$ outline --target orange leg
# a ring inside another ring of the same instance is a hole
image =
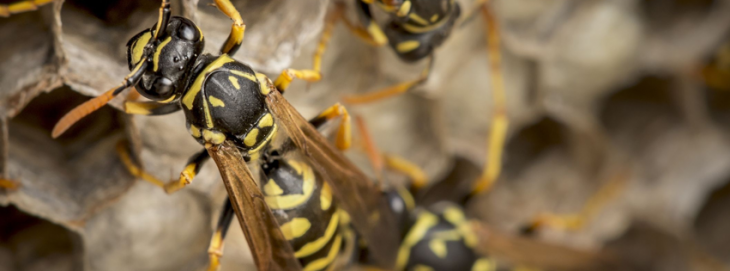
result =
[[[428,79],[433,63],[434,56],[432,54],[429,58],[427,66],[417,79],[401,83],[379,90],[362,94],[346,96],[342,98],[344,103],[351,104],[363,104],[370,103],[396,96],[404,93],[423,83]]]
[[[16,181],[7,179],[0,179],[0,188],[10,191],[12,191],[16,190],[20,187],[20,183]]]
[[[0,17],[8,17],[12,14],[14,14],[31,11],[37,10],[40,6],[48,4],[55,0],[26,0],[18,2],[9,4],[0,4]]]
[[[486,4],[482,6],[482,11],[486,26],[487,42],[488,52],[490,63],[490,72],[492,87],[494,112],[492,118],[490,132],[487,143],[487,156],[483,173],[474,186],[472,194],[476,194],[483,193],[490,190],[500,175],[502,164],[502,154],[504,147],[509,124],[509,121],[506,114],[506,103],[503,79],[501,68],[501,62],[500,37],[498,28],[495,18]]]

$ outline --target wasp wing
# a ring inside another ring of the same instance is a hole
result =
[[[639,270],[629,263],[621,262],[618,258],[606,251],[599,251],[581,250],[547,243],[523,237],[512,235],[495,230],[484,224],[476,221],[471,223],[480,239],[477,249],[479,252],[511,265],[525,266],[542,270],[581,271]]]
[[[350,215],[354,227],[364,238],[375,260],[386,268],[394,266],[400,242],[394,214],[390,209],[386,200],[382,195],[381,189],[377,186],[337,149],[333,146],[292,107],[281,95],[278,91],[272,89],[266,100],[268,106],[280,126],[284,128],[287,134],[305,157],[310,161],[317,172],[330,184],[338,202]]]
[[[235,212],[250,248],[258,270],[301,270],[301,266],[295,256],[292,248],[282,233],[276,220],[265,201],[263,196],[241,154],[231,142],[225,141],[222,145],[216,146],[206,145],[206,148],[217,164]]]

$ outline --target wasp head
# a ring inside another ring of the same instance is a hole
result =
[[[171,101],[179,97],[186,83],[185,79],[194,66],[195,61],[202,52],[204,45],[203,35],[199,28],[191,21],[182,17],[171,17],[166,27],[161,28],[158,36],[155,32],[158,26],[143,31],[131,38],[127,45],[127,58],[130,71],[135,69],[142,60],[148,62],[146,69],[136,87],[139,93],[148,98],[157,101]]]

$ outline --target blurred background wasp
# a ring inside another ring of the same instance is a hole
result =
[[[180,181],[167,184],[151,181],[171,193],[188,184],[209,155],[213,157],[223,176],[232,206],[243,228],[259,270],[287,270],[300,268],[294,252],[280,230],[275,219],[257,187],[251,174],[244,164],[248,161],[257,161],[268,149],[281,126],[292,141],[314,164],[314,170],[327,181],[338,199],[347,198],[341,204],[352,217],[353,224],[373,248],[379,264],[387,268],[396,260],[390,250],[396,247],[397,241],[392,231],[390,213],[371,183],[312,127],[280,96],[279,91],[284,91],[294,78],[315,81],[320,78],[316,71],[287,69],[273,82],[261,73],[256,73],[248,66],[229,57],[238,50],[243,39],[245,26],[239,13],[230,1],[216,1],[216,6],[234,21],[231,30],[219,57],[202,53],[204,42],[203,34],[192,21],[182,17],[170,17],[170,2],[163,1],[156,26],[139,33],[128,42],[127,59],[131,73],[126,76],[122,84],[84,103],[65,115],[54,128],[52,135],[56,138],[77,121],[104,105],[127,88],[134,86],[138,93],[153,101],[149,102],[128,101],[125,105],[126,113],[146,115],[163,115],[182,109],[185,114],[189,133],[207,148],[194,156],[181,174]],[[215,243],[220,243],[223,233],[222,228],[212,245],[213,254],[220,249]],[[335,107],[324,114],[341,114],[343,109]],[[348,133],[344,126],[339,133]],[[374,214],[378,220],[367,219]]]

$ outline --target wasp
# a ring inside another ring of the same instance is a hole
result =
[[[400,83],[383,89],[363,94],[342,97],[344,102],[351,105],[369,103],[404,93],[426,82],[433,67],[435,51],[450,35],[454,28],[471,20],[477,13],[481,13],[484,21],[493,101],[493,110],[487,142],[487,157],[483,174],[475,184],[474,191],[478,193],[484,193],[490,190],[501,174],[502,156],[509,126],[509,121],[506,110],[506,97],[501,68],[501,37],[496,18],[487,0],[475,0],[466,12],[462,14],[461,8],[455,0],[355,0],[359,23],[353,23],[344,14],[345,5],[338,1],[333,11],[328,14],[318,46],[313,57],[313,65],[319,72],[323,56],[337,21],[342,21],[349,30],[367,43],[376,46],[383,46],[388,43],[400,59],[406,62],[413,62],[428,58],[428,64],[417,79]],[[383,28],[375,22],[371,6],[376,6],[390,15],[390,21]]]
[[[425,172],[415,164],[396,155],[382,153],[375,147],[362,119],[356,118],[357,124],[364,142],[371,165],[378,176],[382,178],[381,172],[386,169],[406,175],[409,180],[405,186],[392,185],[383,192],[396,216],[400,243],[395,270],[535,270],[540,267],[549,270],[628,270],[608,253],[582,251],[539,242],[495,231],[477,220],[471,219],[466,215],[463,208],[475,194],[462,186],[463,180],[469,178],[448,178],[429,184]],[[358,263],[364,265],[370,264],[369,255],[370,251],[365,244],[358,253]],[[475,171],[470,168],[458,167],[453,170]]]
[[[337,149],[331,144],[280,95],[295,78],[314,82],[320,79],[319,73],[313,70],[286,69],[273,81],[263,74],[255,72],[251,67],[232,58],[241,45],[246,27],[240,14],[229,0],[215,0],[216,7],[233,21],[230,34],[220,50],[220,55],[203,54],[204,34],[190,19],[171,15],[169,0],[163,0],[156,24],[131,38],[127,45],[127,59],[130,71],[121,84],[78,106],[61,118],[52,131],[52,137],[58,137],[73,124],[107,103],[132,85],[140,95],[151,100],[147,102],[127,101],[124,108],[127,113],[145,115],[163,115],[182,110],[185,116],[187,131],[206,148],[194,155],[181,174],[180,181],[161,185],[167,192],[173,192],[191,182],[201,163],[211,157],[215,160],[224,181],[232,208],[241,225],[259,270],[294,270],[302,268],[292,248],[254,179],[246,163],[259,161],[271,150],[275,137],[286,137],[301,153],[316,174],[330,186],[333,195],[341,207],[349,214],[352,225],[373,249],[374,257],[381,267],[390,268],[395,262],[395,251],[398,240],[393,228],[394,216],[379,193],[379,189]]]

